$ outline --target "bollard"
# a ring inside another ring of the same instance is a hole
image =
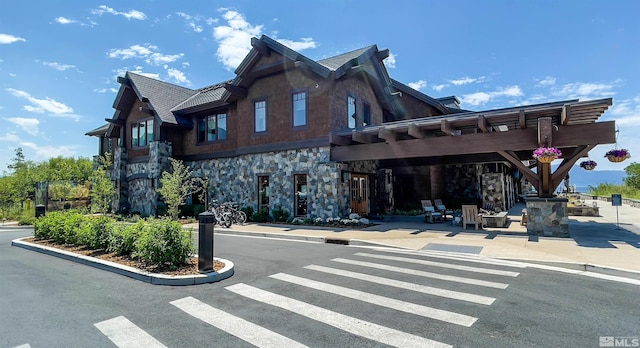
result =
[[[214,269],[213,264],[214,266],[214,231],[215,217],[213,213],[209,212],[204,212],[199,215],[198,262],[198,272],[203,273],[212,272]]]
[[[45,212],[46,208],[45,205],[39,204],[41,205],[36,205],[35,210],[35,217],[38,218],[42,216],[45,216]]]

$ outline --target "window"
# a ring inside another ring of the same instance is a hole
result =
[[[225,112],[221,114],[209,115],[198,120],[198,135],[197,142],[207,142],[221,140],[225,140],[227,137],[227,116]]]
[[[356,128],[356,100],[353,96],[348,96],[348,128]]]
[[[255,132],[266,132],[266,100],[255,101],[254,106],[255,129]]]
[[[294,177],[295,201],[294,204],[294,216],[307,216],[307,174],[295,174]]]
[[[293,105],[293,127],[303,126],[307,124],[306,105],[306,92],[299,92],[297,93],[293,93],[292,97]]]
[[[152,141],[154,140],[154,129],[153,120],[151,119],[136,123],[131,125],[131,143],[132,147],[140,147],[148,145]]]
[[[366,126],[371,124],[371,108],[369,104],[367,103],[363,103],[363,125]]]

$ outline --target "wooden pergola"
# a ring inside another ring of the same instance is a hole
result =
[[[597,145],[615,143],[615,121],[595,122],[612,104],[612,98],[582,101],[573,100],[477,112],[463,112],[440,116],[412,119],[340,131],[331,134],[331,161],[381,160],[390,161],[402,159],[419,161],[422,165],[442,164],[497,162],[506,161],[518,169],[535,187],[540,197],[551,197],[573,165]],[[562,163],[552,174],[550,164],[537,163],[531,153],[540,146],[557,147],[563,152]],[[531,169],[537,166],[536,172]]]

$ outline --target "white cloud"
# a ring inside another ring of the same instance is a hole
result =
[[[184,18],[187,23],[188,26],[192,28],[195,32],[199,33],[203,31],[203,26],[199,25],[198,23],[202,18],[198,16],[194,17],[185,13],[181,12],[177,12],[176,14],[181,17]]]
[[[604,118],[612,119],[616,121],[616,125],[620,126],[621,125],[626,126],[622,129],[626,129],[629,127],[638,127],[640,124],[640,96],[630,99],[626,99],[617,101],[603,117]]]
[[[386,67],[391,68],[395,68],[396,66],[396,55],[389,53],[389,56],[383,60],[383,64],[384,63]]]
[[[213,32],[213,37],[218,43],[218,48],[216,52],[218,59],[227,69],[234,69],[239,65],[251,49],[251,37],[259,37],[263,29],[263,25],[253,25],[246,21],[243,15],[236,11],[221,8],[219,11],[225,12],[222,16],[226,24],[214,27]],[[280,43],[296,51],[317,47],[317,43],[311,38],[303,38],[299,41],[285,39],[275,39]]]
[[[226,11],[223,16],[227,23],[213,28],[213,38],[218,42],[219,46],[216,53],[220,62],[229,69],[234,69],[240,64],[251,48],[250,41],[253,36],[257,37],[262,31],[263,25],[258,25],[254,26],[247,22],[242,14],[232,10],[220,9]]]
[[[472,78],[467,76],[459,79],[450,80],[449,82],[452,84],[457,86],[462,85],[473,83],[477,83],[481,82],[485,80],[485,77],[483,76],[476,78]]]
[[[7,133],[3,136],[0,136],[0,141],[15,142],[21,141],[20,140],[20,138],[14,133]]]
[[[183,72],[176,69],[170,68],[167,71],[168,76],[177,82],[183,84],[190,85],[191,83],[186,77],[184,73]]]
[[[14,117],[5,119],[10,122],[15,124],[21,128],[26,132],[36,137],[39,133],[38,127],[39,123],[40,123],[38,119],[31,118],[26,118]]]
[[[416,90],[421,90],[421,89],[426,87],[427,86],[427,82],[424,80],[419,80],[417,81],[408,83],[408,86]]]
[[[440,85],[436,85],[432,86],[432,89],[436,91],[440,92],[443,88],[451,86],[448,84],[438,84]]]
[[[310,48],[316,48],[317,46],[316,42],[311,38],[301,38],[301,41],[295,41],[287,39],[277,39],[278,42],[292,49],[292,50],[299,51]]]
[[[75,68],[75,65],[63,64],[56,62],[43,62],[43,65],[51,67],[60,71],[64,71],[68,69]]]
[[[139,59],[144,59],[148,64],[155,65],[160,65],[176,61],[182,58],[185,54],[181,53],[172,55],[166,55],[159,52],[157,46],[148,44],[142,45],[136,45],[138,44],[122,49],[111,49],[108,53],[108,58],[119,58],[123,60],[136,58]]]
[[[60,17],[55,18],[55,21],[60,24],[66,25],[67,24],[73,24],[75,23],[83,25],[82,24],[81,22],[77,20],[69,19],[65,17],[60,16]]]
[[[462,98],[462,104],[468,104],[474,106],[485,104],[490,101],[496,98],[505,96],[510,97],[519,97],[524,95],[520,87],[518,86],[510,86],[505,88],[500,88],[494,91],[490,92],[478,92],[465,95]]]
[[[93,14],[101,15],[105,13],[109,13],[115,15],[120,15],[130,20],[130,19],[145,20],[147,16],[143,12],[136,10],[131,10],[127,12],[121,12],[114,9],[105,5],[99,5],[98,9],[94,9],[90,12]]]
[[[556,81],[556,79],[555,77],[547,76],[545,78],[538,81],[537,82],[538,85],[541,86],[548,86],[555,85]]]
[[[585,83],[579,82],[566,84],[562,86],[553,89],[552,94],[559,97],[571,99],[587,99],[611,97],[616,93],[612,90],[621,81],[615,81],[612,83]]]
[[[20,145],[24,148],[28,148],[34,151],[39,161],[51,158],[60,156],[67,157],[73,157],[76,155],[78,146],[64,146],[66,145],[58,146],[53,146],[49,145],[45,146],[40,146],[34,143],[30,142],[21,142]]]
[[[114,93],[118,92],[118,90],[112,87],[108,88],[94,89],[93,92],[100,93],[105,93],[110,92]]]
[[[51,98],[47,97],[44,99],[38,99],[32,96],[27,92],[11,88],[7,88],[6,90],[13,95],[17,97],[26,99],[34,105],[30,105],[24,106],[25,110],[33,112],[42,113],[46,111],[56,115],[69,114],[73,113],[73,109],[63,103],[58,102]]]
[[[10,44],[19,41],[27,41],[23,38],[7,34],[4,34],[0,33],[0,44]]]

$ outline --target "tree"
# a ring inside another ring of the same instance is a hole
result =
[[[91,189],[90,193],[91,199],[91,211],[95,213],[104,213],[108,212],[112,202],[116,195],[116,191],[114,183],[109,176],[109,174],[106,169],[112,165],[111,155],[109,153],[105,153],[105,155],[98,157],[98,165],[95,171],[94,170],[89,179],[91,183]]]
[[[624,181],[626,185],[634,188],[640,190],[640,164],[635,162],[634,162],[628,166],[624,169],[627,175],[627,176],[624,180]]]
[[[164,198],[169,216],[173,219],[177,219],[179,214],[179,206],[185,203],[187,198],[193,193],[196,193],[202,189],[201,180],[197,178],[192,178],[192,173],[181,161],[170,158],[172,166],[172,173],[164,171],[160,180],[160,186],[156,191]]]

